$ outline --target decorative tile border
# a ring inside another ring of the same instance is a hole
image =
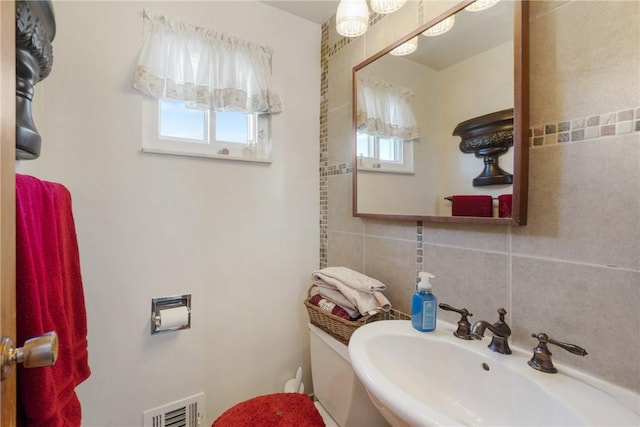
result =
[[[329,46],[329,25],[333,23],[332,18],[321,26],[321,84],[320,127],[320,134],[319,143],[320,147],[319,166],[319,187],[320,201],[319,224],[320,229],[319,268],[326,268],[328,263],[328,176],[353,173],[352,163],[344,163],[333,165],[328,165],[328,60],[355,39],[342,37],[333,46]],[[386,16],[371,12],[369,26],[372,27]]]
[[[416,246],[416,284],[419,280],[418,273],[424,271],[423,259],[424,255],[423,248],[423,221],[417,221]]]
[[[319,268],[324,268],[328,266],[328,177],[338,175],[353,173],[353,164],[350,162],[328,165],[328,62],[331,57],[336,54],[346,46],[354,39],[343,37],[333,46],[329,46],[329,26],[333,20],[329,20],[322,25],[321,30],[321,95],[320,116],[319,120],[320,128],[319,144],[320,148],[319,163],[319,187],[320,201],[319,224],[320,229]],[[423,255],[422,221],[417,222],[416,272],[422,271],[423,265],[422,261]],[[370,18],[370,27],[381,21],[386,15],[371,13]]]
[[[321,28],[321,99],[319,123],[320,127],[320,132],[319,143],[320,147],[319,164],[319,189],[320,201],[319,224],[320,231],[319,264],[319,268],[327,268],[328,250],[328,177],[326,173],[328,162],[327,158],[328,146],[328,62],[329,58],[335,51],[331,53],[329,47],[329,21],[323,24]]]
[[[590,139],[611,136],[617,136],[634,132],[640,132],[640,107],[635,107],[618,111],[563,121],[555,123],[535,125],[529,129],[529,146],[533,148],[571,142],[578,142]]]
[[[322,174],[326,176],[331,176],[345,174],[351,174],[353,171],[352,162],[342,163],[333,165],[329,165],[324,171],[321,171]]]

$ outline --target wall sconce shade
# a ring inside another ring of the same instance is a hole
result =
[[[422,33],[425,36],[432,37],[441,35],[447,32],[454,26],[455,22],[455,15],[452,15],[447,18],[437,23]]]
[[[356,37],[365,33],[368,29],[369,17],[369,10],[365,0],[341,0],[338,6],[336,17],[336,29],[339,34],[345,37]]]
[[[416,51],[418,44],[418,38],[417,36],[404,43],[390,51],[389,53],[396,56],[401,56],[408,55]]]
[[[476,0],[475,2],[465,8],[466,11],[472,12],[476,12],[481,11],[487,9],[491,7],[500,1],[501,0]]]
[[[406,0],[370,0],[370,4],[373,11],[379,14],[386,14],[394,12],[400,9],[406,2]]]

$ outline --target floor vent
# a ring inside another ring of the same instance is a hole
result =
[[[143,427],[199,427],[204,417],[204,392],[190,397],[164,405],[164,406],[148,410],[143,413]]]

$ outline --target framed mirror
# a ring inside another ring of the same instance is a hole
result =
[[[464,1],[416,29],[353,68],[353,131],[356,146],[353,173],[353,216],[412,220],[526,225],[528,177],[528,3],[524,1],[501,0],[481,11],[468,10],[479,2]],[[454,25],[447,30],[445,24],[452,21]],[[376,25],[386,25],[384,19]]]

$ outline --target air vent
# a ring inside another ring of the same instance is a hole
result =
[[[143,427],[197,427],[201,426],[201,422],[204,418],[204,392],[175,402],[170,403],[160,407],[148,410],[143,413]]]

